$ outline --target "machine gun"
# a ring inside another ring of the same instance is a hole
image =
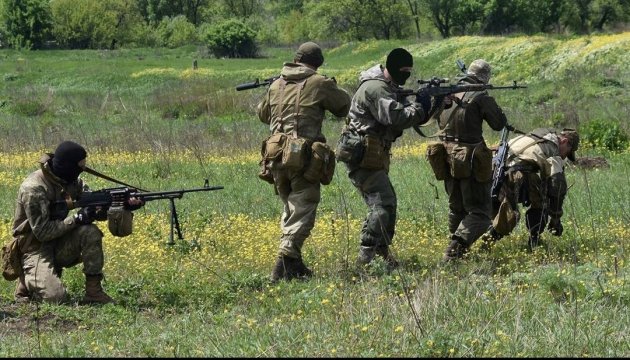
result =
[[[170,219],[170,236],[168,244],[173,246],[174,242],[174,230],[176,230],[180,241],[183,237],[178,219],[174,200],[182,198],[185,193],[210,191],[223,189],[223,186],[209,186],[207,178],[203,187],[197,188],[156,192],[144,192],[132,187],[121,187],[101,189],[101,190],[82,193],[80,198],[75,200],[71,199],[59,201],[53,204],[52,214],[54,219],[63,219],[67,215],[68,211],[77,208],[107,209],[113,206],[123,207],[130,198],[136,198],[145,202],[168,199],[170,202],[170,210],[171,214]]]
[[[281,76],[274,76],[276,77],[272,77],[262,80],[262,82],[257,78],[254,82],[244,83],[236,86],[236,90],[239,91],[251,89],[260,87],[261,86],[266,86],[270,85]]]

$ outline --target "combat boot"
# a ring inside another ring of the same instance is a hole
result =
[[[378,246],[376,249],[376,254],[384,259],[387,265],[387,270],[392,271],[397,268],[398,268],[400,264],[390,252],[389,250],[389,246],[385,245],[386,246]]]
[[[272,271],[270,279],[272,283],[276,283],[282,279],[286,279],[286,272],[283,257],[279,255]]]
[[[463,258],[467,251],[467,246],[459,241],[454,239],[449,244],[442,259],[444,262],[448,262]]]
[[[29,301],[30,299],[30,294],[27,287],[24,278],[24,274],[17,279],[17,282],[14,294],[15,300],[15,301],[19,303],[24,303]]]
[[[85,295],[80,304],[103,304],[112,303],[115,301],[108,295],[107,295],[102,287],[101,282],[103,278],[103,274],[93,275],[86,275]]]
[[[358,254],[357,261],[356,259],[357,266],[364,266],[372,262],[372,261],[376,255],[376,247],[368,246],[360,246],[359,252]]]
[[[296,278],[303,279],[309,278],[313,276],[313,272],[303,263],[302,258],[294,258],[282,255],[278,257],[278,258],[274,267],[272,271],[271,278],[271,282],[275,283],[281,280],[291,280]]]
[[[305,279],[313,276],[313,274],[312,270],[307,267],[304,263],[301,257],[294,263],[294,272],[293,274],[295,278]]]

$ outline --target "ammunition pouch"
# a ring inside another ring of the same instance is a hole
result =
[[[486,146],[485,142],[482,142],[474,148],[473,153],[472,159],[473,165],[473,174],[477,182],[483,183],[491,181],[493,176],[492,159],[493,155],[491,150]]]
[[[263,140],[261,147],[261,156],[262,158],[259,164],[261,167],[258,177],[262,180],[272,184],[274,183],[273,176],[270,167],[272,161],[278,161],[280,158],[287,139],[287,135],[283,133],[276,133]]]
[[[303,177],[308,181],[312,183],[320,183],[323,185],[327,185],[331,183],[334,173],[336,161],[334,150],[328,145],[322,142],[313,142],[311,149],[311,156],[310,161],[304,172]]]
[[[107,212],[108,228],[110,232],[113,236],[120,237],[125,237],[131,234],[133,230],[133,212],[122,207],[110,207]]]
[[[379,170],[383,169],[388,170],[390,160],[389,155],[389,151],[386,150],[382,140],[377,136],[369,134],[365,134],[363,138],[364,153],[361,162],[359,163],[359,167],[370,170]]]
[[[306,139],[299,137],[295,138],[287,136],[284,148],[282,150],[282,160],[281,164],[283,169],[290,170],[298,171],[303,169],[306,163],[307,159],[309,145]]]
[[[427,147],[426,157],[432,169],[437,180],[444,180],[447,178],[449,170],[447,159],[447,153],[446,148],[442,142],[430,142]]]
[[[2,274],[4,279],[8,281],[12,281],[16,279],[23,274],[22,264],[21,259],[21,253],[20,253],[17,239],[13,238],[10,242],[6,243],[2,248]]]
[[[447,155],[447,161],[449,165],[451,177],[455,179],[462,179],[470,177],[472,173],[471,158],[472,151],[470,146],[465,145],[461,145],[457,143],[447,143],[446,145]]]
[[[360,135],[354,133],[349,131],[344,131],[341,136],[338,142],[336,150],[336,159],[351,165],[357,166],[361,161],[363,157],[365,150]]]

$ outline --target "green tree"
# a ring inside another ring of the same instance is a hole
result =
[[[605,25],[612,24],[616,22],[627,22],[630,17],[630,0],[596,0],[593,5],[592,10],[592,19],[593,29],[597,31],[603,31],[605,26]]]
[[[443,38],[447,38],[451,36],[452,27],[454,26],[456,8],[458,4],[458,0],[427,0],[427,6],[432,21]]]
[[[53,23],[53,32],[57,41],[61,46],[73,49],[98,48],[109,48],[115,37],[115,26],[117,19],[114,13],[107,10],[104,2],[97,0],[53,0],[51,4]]]
[[[117,45],[125,45],[131,43],[137,43],[137,39],[142,23],[140,14],[135,4],[129,0],[51,0],[51,10],[54,36],[58,43],[66,48],[79,49],[90,48],[94,49],[113,48]]]
[[[49,0],[3,0],[0,17],[2,20],[5,37],[4,41],[9,46],[16,48],[36,49],[41,48],[50,37],[51,31],[51,13],[49,5]]]
[[[196,43],[198,41],[197,36],[197,30],[193,24],[188,21],[187,17],[183,15],[179,15],[172,18],[166,17],[162,19],[156,30],[159,35],[161,45],[166,47],[173,48]]]
[[[213,7],[217,5],[218,0],[134,0],[141,14],[146,21],[151,24],[159,24],[165,17],[174,18],[180,15],[185,15],[189,22],[196,26],[202,22],[202,15],[205,8],[209,7]]]
[[[484,8],[488,0],[461,0],[454,10],[453,19],[453,29],[457,29],[457,33],[463,35],[467,35],[473,32],[479,32],[482,23],[485,17],[485,10]]]
[[[240,58],[252,58],[257,56],[258,48],[255,40],[256,36],[256,32],[239,19],[229,19],[217,24],[208,25],[202,26],[201,36],[206,42],[210,51],[217,57]]]
[[[306,18],[310,21],[310,34],[317,39],[328,39],[355,40],[360,41],[372,38],[381,39],[403,38],[409,35],[409,31],[412,18],[407,3],[401,0],[331,0],[315,1],[305,1]]]

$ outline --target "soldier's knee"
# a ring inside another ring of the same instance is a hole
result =
[[[54,280],[50,280],[46,283],[42,289],[33,292],[33,297],[42,301],[50,303],[60,303],[65,301],[67,297],[67,292],[60,279],[56,279]]]
[[[81,226],[76,230],[80,233],[79,234],[83,241],[90,242],[101,242],[103,237],[102,231],[94,224],[89,225],[85,225]]]
[[[45,291],[42,295],[42,300],[49,303],[61,303],[65,301],[67,297],[67,293],[63,286],[61,288],[57,288]]]

